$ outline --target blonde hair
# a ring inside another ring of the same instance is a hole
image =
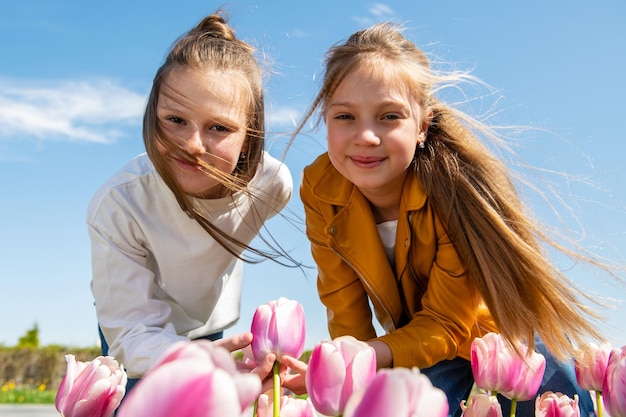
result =
[[[593,260],[567,250],[543,234],[542,228],[529,217],[512,181],[507,167],[478,137],[497,138],[489,127],[436,99],[434,94],[448,86],[472,79],[471,74],[458,72],[437,73],[430,68],[429,60],[413,43],[403,36],[400,27],[387,23],[381,23],[355,33],[344,43],[331,47],[326,56],[323,84],[311,107],[295,131],[300,132],[309,118],[319,109],[323,118],[325,106],[342,80],[356,68],[365,66],[390,76],[389,83],[413,96],[424,109],[424,114],[429,114],[427,138],[424,149],[416,146],[412,167],[426,191],[429,203],[445,225],[454,245],[465,265],[469,278],[475,282],[501,333],[515,348],[520,341],[533,348],[535,334],[539,335],[551,352],[558,358],[569,356],[590,337],[603,339],[590,320],[596,315],[582,300],[587,297],[572,285],[543,252],[539,241],[547,242],[577,259]]]
[[[253,248],[225,233],[195,207],[193,201],[184,191],[177,182],[157,148],[159,143],[186,159],[194,159],[206,173],[221,182],[227,190],[247,192],[246,185],[254,175],[263,157],[265,133],[264,114],[263,73],[254,55],[255,49],[243,40],[237,39],[232,28],[228,25],[226,13],[219,10],[200,21],[197,25],[177,40],[171,48],[164,62],[156,72],[143,119],[143,138],[147,152],[157,171],[174,194],[181,207],[190,217],[194,219],[223,247],[234,256],[252,262],[252,259],[244,259],[240,253],[241,249],[248,250],[261,257],[274,259],[285,254],[281,251],[281,255]],[[165,94],[164,89],[169,74],[182,67],[204,72],[217,71],[239,77],[245,81],[244,90],[248,93],[246,114],[247,124],[246,136],[241,155],[233,173],[225,173],[186,152],[176,141],[166,135],[157,118],[157,105],[160,94]],[[262,201],[256,200],[263,204],[270,204]]]

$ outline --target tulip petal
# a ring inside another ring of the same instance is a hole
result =
[[[108,417],[104,412],[107,408],[107,404],[110,398],[116,392],[108,380],[100,379],[95,382],[88,393],[88,398],[78,401],[75,406],[71,417]]]
[[[409,394],[407,387],[401,379],[391,377],[385,372],[379,372],[365,391],[359,403],[354,405],[350,399],[345,410],[344,417],[368,417],[391,416],[405,416],[414,415],[409,413],[410,409],[407,401]]]
[[[626,416],[626,344],[619,349],[613,349],[610,354],[604,383],[602,392],[605,408],[612,417],[619,417]]]
[[[609,356],[613,347],[608,343],[604,343],[599,346],[594,343],[590,343],[581,349],[581,352],[575,360],[575,372],[577,381],[580,387],[585,390],[602,391],[608,363]]]
[[[55,400],[55,407],[61,414],[65,414],[65,410],[66,400],[73,387],[74,381],[78,373],[78,369],[76,361],[74,355],[69,354],[65,355],[66,363],[66,373],[58,389]]]
[[[296,301],[283,299],[275,308],[273,325],[268,336],[271,340],[279,340],[278,347],[281,351],[274,353],[282,354],[286,354],[298,359],[304,350],[305,334],[305,320],[304,311],[302,305]]]
[[[201,415],[239,415],[241,411],[241,406],[237,397],[237,391],[232,379],[227,372],[209,364],[187,359],[167,363],[150,371],[135,388],[121,406],[118,413],[119,417],[134,417],[142,415],[148,415],[152,417],[193,417]]]
[[[311,354],[306,375],[306,385],[309,396],[317,411],[325,415],[336,415],[341,414],[342,410],[340,406],[340,398],[346,374],[346,368],[341,354],[332,343],[327,342],[323,342],[316,345]]]
[[[272,351],[272,346],[269,345],[268,330],[269,329],[272,316],[272,308],[266,304],[256,308],[251,325],[251,332],[253,335],[253,339],[251,343],[254,358],[257,363],[261,363],[265,356]]]

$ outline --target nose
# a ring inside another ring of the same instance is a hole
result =
[[[374,127],[369,124],[362,123],[358,126],[355,135],[355,142],[364,146],[375,146],[380,144],[380,139]]]
[[[200,132],[196,129],[194,129],[189,136],[185,141],[183,145],[183,149],[190,154],[203,154],[206,150],[204,146]]]

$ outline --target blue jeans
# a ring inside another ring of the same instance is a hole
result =
[[[449,415],[453,417],[459,417],[462,413],[459,405],[461,400],[467,399],[474,381],[470,362],[462,358],[458,357],[452,360],[444,360],[429,368],[422,369],[421,372],[429,377],[433,385],[443,390],[447,395],[450,408]],[[575,394],[579,396],[580,417],[596,416],[590,393],[581,389],[577,383],[573,363],[569,362],[565,363],[557,361],[547,350],[542,341],[536,340],[535,350],[545,356],[546,360],[545,374],[537,395],[541,394],[547,391],[560,392],[567,395],[573,399]],[[516,417],[535,417],[535,398],[517,403]],[[498,395],[498,400],[502,407],[503,416],[510,416],[511,401],[502,396]]]
[[[108,356],[109,346],[105,338],[99,325],[98,327],[99,335],[101,343],[101,351],[103,356]],[[127,382],[126,391],[124,398],[126,398],[131,390],[140,380],[140,378],[128,378]],[[223,338],[223,331],[200,337],[196,339],[204,339],[214,341]]]

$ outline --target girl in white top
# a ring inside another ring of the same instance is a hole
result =
[[[292,193],[292,179],[287,168],[264,151],[264,106],[261,71],[251,46],[235,37],[222,13],[216,12],[203,20],[174,44],[163,64],[156,73],[144,116],[143,135],[147,153],[136,157],[102,186],[93,198],[88,210],[87,221],[92,247],[93,276],[91,285],[103,341],[103,353],[115,356],[125,367],[130,378],[127,390],[151,367],[157,357],[174,342],[199,338],[220,339],[223,331],[238,321],[244,251],[266,257],[278,255],[248,247],[265,221],[285,207]],[[250,343],[252,335],[247,333],[216,341],[230,350],[240,349]],[[269,371],[275,358],[269,356],[256,370],[262,379]]]

